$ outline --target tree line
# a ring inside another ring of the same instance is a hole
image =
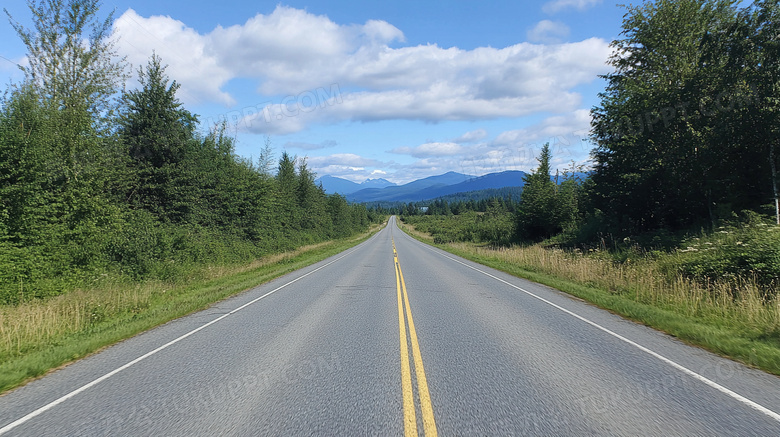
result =
[[[167,76],[161,57],[152,54],[147,65],[137,70],[139,89],[124,91],[129,76],[125,60],[118,57],[109,33],[113,14],[99,18],[99,0],[29,0],[34,26],[29,30],[8,14],[10,21],[27,48],[29,64],[21,67],[25,75],[22,83],[9,85],[0,101],[0,302],[16,302],[30,297],[57,294],[85,280],[110,274],[134,278],[177,278],[189,265],[240,261],[362,231],[378,216],[361,205],[350,205],[342,196],[325,194],[304,160],[283,152],[276,163],[268,139],[257,162],[237,156],[225,125],[212,126],[208,133],[198,132],[198,117],[187,110],[175,95],[180,85]]]

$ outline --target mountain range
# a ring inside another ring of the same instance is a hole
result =
[[[370,179],[361,184],[328,175],[316,180],[322,185],[326,193],[338,193],[345,196],[351,202],[410,202],[434,199],[439,197],[463,192],[510,187],[519,187],[523,185],[524,172],[511,170],[477,177],[455,172],[450,172],[417,180],[401,185],[396,185],[383,179]]]
[[[346,196],[346,195],[363,189],[372,188],[382,188],[390,186],[395,186],[396,184],[381,178],[375,179],[368,179],[361,183],[356,183],[345,179],[327,175],[325,175],[315,180],[315,183],[321,184],[326,194],[333,194],[337,193]]]

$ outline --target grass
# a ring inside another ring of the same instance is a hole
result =
[[[266,257],[244,265],[213,266],[195,270],[189,279],[175,283],[153,281],[131,284],[125,283],[103,284],[93,289],[80,289],[52,298],[25,302],[21,304],[0,306],[0,393],[19,386],[56,368],[93,353],[103,348],[169,321],[206,308],[214,303],[341,252],[362,242],[380,229],[382,225],[374,225],[370,231],[355,237],[306,246],[293,251]]]
[[[617,263],[606,257],[590,256],[581,252],[545,248],[538,246],[491,247],[472,243],[457,242],[435,245],[454,254],[532,281],[553,287],[625,317],[667,333],[686,342],[780,376],[780,301],[775,294],[767,294],[761,286],[751,279],[741,279],[703,283],[682,275],[669,275],[658,262],[649,257]],[[407,225],[403,225],[404,230],[419,240],[433,245],[433,239],[429,234],[417,231]]]

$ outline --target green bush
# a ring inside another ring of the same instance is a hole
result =
[[[759,285],[769,286],[777,283],[780,278],[780,227],[767,223],[756,214],[747,214],[742,223],[727,225],[718,228],[711,234],[685,240],[671,261],[676,270],[687,276],[701,280],[710,281],[729,279],[754,279]]]
[[[471,242],[504,245],[508,244],[512,241],[514,224],[512,214],[504,211],[500,212],[479,213],[474,211],[468,211],[458,215],[438,215],[402,216],[403,221],[414,226],[417,230],[431,234],[437,244],[452,242]]]

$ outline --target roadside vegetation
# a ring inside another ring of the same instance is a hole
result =
[[[61,365],[90,354],[104,347],[174,319],[205,308],[216,302],[336,254],[363,241],[381,228],[383,224],[375,224],[369,231],[350,237],[315,244],[261,258],[242,264],[220,265],[205,265],[189,270],[189,277],[172,280],[149,280],[141,282],[104,282],[91,288],[76,289],[52,298],[28,300],[20,304],[0,306],[0,392],[10,389]]]
[[[180,84],[167,76],[163,59],[151,52],[148,63],[135,72],[139,87],[127,90],[131,69],[117,57],[111,37],[112,14],[101,17],[99,0],[28,0],[32,29],[12,17],[7,17],[28,50],[24,82],[9,85],[0,100],[0,390],[100,347],[245,289],[353,244],[383,217],[361,205],[350,205],[342,196],[325,194],[304,160],[284,153],[276,158],[268,138],[255,162],[235,155],[235,142],[224,123],[199,131],[198,116],[186,110],[176,95]]]
[[[731,264],[730,256],[742,249],[744,245],[736,245],[743,236],[778,228],[765,224],[725,227],[727,234],[717,234],[689,239],[700,246],[711,249],[703,254],[684,248],[669,251],[641,249],[637,246],[607,249],[593,247],[585,250],[535,244],[492,245],[483,241],[463,240],[444,242],[439,231],[421,231],[437,224],[442,218],[403,217],[405,230],[417,238],[459,255],[512,274],[559,289],[629,318],[668,333],[683,340],[780,376],[780,301],[777,297],[775,284],[767,285],[755,275],[734,273],[736,264]],[[772,244],[776,260],[780,247],[776,241],[778,231],[772,231],[772,237],[761,240],[766,244]],[[459,226],[457,216],[444,219],[451,232]],[[717,272],[711,269],[715,264],[725,266],[724,270]],[[708,275],[698,275],[705,270]]]
[[[747,6],[731,1],[709,0],[653,1],[627,8],[621,38],[613,42],[612,72],[604,77],[608,84],[592,114],[593,166],[585,179],[577,180],[578,168],[551,179],[553,152],[546,145],[538,158],[539,166],[525,178],[522,194],[517,200],[496,199],[486,202],[489,208],[463,202],[436,201],[434,207],[411,204],[394,210],[418,237],[480,262],[558,288],[690,342],[780,375],[780,219],[777,208],[777,149],[780,143],[780,8],[776,0],[758,1]]]

